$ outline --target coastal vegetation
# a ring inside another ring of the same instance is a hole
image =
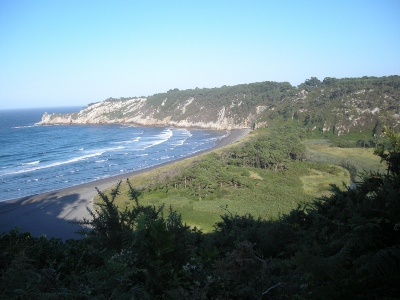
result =
[[[165,210],[170,206],[182,215],[183,221],[206,232],[211,232],[226,207],[234,214],[244,214],[248,213],[256,217],[273,220],[297,207],[299,203],[309,202],[316,197],[330,194],[330,184],[335,183],[343,189],[343,183],[350,185],[350,173],[339,163],[323,164],[307,159],[306,154],[307,149],[303,142],[304,134],[302,130],[290,125],[274,128],[254,131],[241,143],[197,157],[138,176],[130,178],[131,186],[138,190],[139,194],[138,198],[142,204],[155,205],[166,204]],[[131,208],[133,204],[129,199],[128,193],[129,187],[127,183],[122,183],[120,188],[121,196],[117,198],[115,204],[122,209],[126,207]],[[375,157],[375,162],[379,164],[379,159]],[[102,201],[99,196],[95,201]],[[314,174],[319,174],[318,179]]]
[[[261,217],[245,212],[246,204],[240,214],[234,211],[234,201],[225,206],[212,232],[207,233],[182,221],[181,215],[168,205],[144,203],[156,194],[165,200],[171,195],[181,195],[182,200],[205,205],[229,194],[233,190],[239,192],[242,202],[258,201],[258,183],[272,180],[271,186],[283,186],[293,170],[298,170],[303,179],[305,194],[315,194],[315,187],[309,187],[323,172],[334,175],[345,171],[336,166],[306,160],[307,150],[301,140],[302,132],[290,127],[254,134],[245,143],[181,163],[190,163],[185,170],[169,169],[158,173],[158,180],[136,187],[133,179],[120,183],[109,192],[98,191],[100,200],[91,213],[92,218],[79,223],[90,228],[82,231],[83,239],[65,241],[33,236],[13,230],[0,236],[0,298],[65,299],[322,299],[330,298],[373,299],[395,299],[399,296],[400,250],[398,227],[400,223],[400,183],[399,179],[400,137],[389,129],[385,129],[386,142],[374,151],[386,165],[386,172],[372,171],[359,176],[352,189],[348,185],[332,186],[330,193],[276,210],[277,216]],[[272,137],[277,140],[276,146],[256,147]],[[285,143],[284,132],[288,133],[294,143]],[[122,209],[117,204],[121,197],[127,207]],[[240,190],[254,191],[246,196]],[[291,191],[293,197],[301,191]]]

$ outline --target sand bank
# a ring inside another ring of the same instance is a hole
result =
[[[69,223],[70,222],[89,218],[87,207],[92,208],[92,203],[93,197],[97,194],[95,187],[102,190],[114,185],[121,180],[126,179],[177,161],[177,160],[142,170],[135,171],[88,183],[46,193],[0,202],[0,233],[6,232],[16,227],[20,227],[20,232],[30,232],[35,236],[45,235],[50,238],[52,237],[64,239],[62,240],[81,237],[75,232],[82,228],[78,225]],[[234,129],[228,135],[216,143],[215,147],[198,153],[191,156],[196,156],[227,145],[239,140],[249,133],[250,129]]]

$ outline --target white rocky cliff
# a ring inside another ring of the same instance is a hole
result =
[[[92,104],[79,112],[70,114],[54,114],[45,113],[38,125],[62,124],[66,125],[75,124],[133,124],[149,126],[164,126],[187,127],[194,127],[208,129],[226,129],[249,128],[252,116],[251,114],[246,118],[240,118],[231,111],[232,107],[205,108],[193,98],[188,99],[171,109],[165,109],[164,107],[168,101],[166,98],[158,107],[148,102],[147,98],[133,98],[131,99],[108,99],[104,101]]]

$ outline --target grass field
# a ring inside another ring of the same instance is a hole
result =
[[[339,167],[332,167],[325,165],[311,165],[307,163],[293,162],[288,170],[281,172],[276,172],[266,169],[249,169],[247,177],[254,183],[250,188],[244,187],[237,188],[231,187],[226,187],[218,190],[216,195],[207,200],[200,201],[188,196],[185,190],[179,190],[171,189],[148,193],[143,193],[139,198],[140,204],[157,206],[164,205],[165,213],[167,213],[170,206],[182,215],[183,222],[201,229],[205,232],[209,232],[214,229],[213,225],[220,220],[220,215],[227,213],[242,215],[250,214],[254,216],[273,220],[297,207],[298,203],[310,201],[316,197],[329,194],[329,184],[333,182],[342,185],[342,181],[349,182],[349,177],[347,171]],[[161,180],[170,174],[177,172],[176,166],[172,165],[130,178],[131,185],[137,188],[143,187],[145,183]],[[128,186],[124,181],[121,186],[121,195],[116,199],[116,203],[120,208],[129,207],[135,204],[128,197]],[[321,177],[317,182],[315,174]],[[182,168],[186,163],[179,163]],[[242,172],[243,168],[237,168]]]
[[[166,182],[175,176],[179,176],[181,170],[187,168],[195,161],[201,160],[202,156],[191,158],[129,178],[133,188],[143,191],[138,201],[144,205],[164,206],[165,213],[167,214],[170,206],[182,215],[183,222],[201,229],[205,232],[211,232],[214,228],[214,224],[220,220],[220,215],[227,213],[242,215],[249,214],[266,219],[276,220],[279,215],[288,213],[302,202],[308,202],[319,197],[330,195],[330,184],[334,184],[342,188],[350,183],[350,175],[347,170],[339,166],[345,162],[356,166],[358,170],[372,170],[383,169],[378,157],[373,154],[373,149],[353,148],[336,148],[330,147],[326,140],[307,141],[308,162],[290,162],[286,171],[274,171],[267,169],[246,168],[230,166],[227,170],[235,176],[239,176],[249,185],[240,187],[224,186],[214,191],[212,195],[200,200],[189,195],[188,191],[181,187],[169,187],[154,191],[146,191],[147,187],[153,183],[160,182]],[[116,198],[116,204],[122,209],[131,207],[135,203],[128,196],[128,183],[123,182],[120,190],[121,194]],[[98,197],[95,201],[99,201]]]
[[[307,156],[309,160],[324,163],[340,165],[350,165],[354,166],[357,172],[370,171],[379,171],[383,172],[385,170],[385,166],[380,163],[380,159],[377,155],[373,155],[374,149],[370,148],[348,148],[330,147],[328,140],[310,140],[305,143],[307,147]]]
[[[320,171],[315,169],[311,169],[309,175],[304,176],[300,177],[303,183],[304,192],[308,194],[313,197],[329,196],[331,193],[329,189],[330,185],[333,184],[341,188],[345,188],[344,184],[345,185],[349,186],[349,182],[350,174],[346,169],[332,165],[332,169],[328,171]]]

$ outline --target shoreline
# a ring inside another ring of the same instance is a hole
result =
[[[140,170],[125,173],[94,181],[40,194],[13,199],[0,202],[0,233],[7,232],[18,226],[21,232],[29,231],[34,236],[40,236],[44,235],[49,238],[60,238],[64,240],[81,237],[74,232],[84,228],[79,225],[68,223],[91,217],[86,208],[93,208],[92,201],[97,192],[95,188],[102,190],[114,185],[121,180],[142,174],[179,161],[206,153],[231,144],[241,139],[251,131],[250,129],[233,129],[223,138],[217,141],[213,147],[176,160],[165,162],[161,164]]]

